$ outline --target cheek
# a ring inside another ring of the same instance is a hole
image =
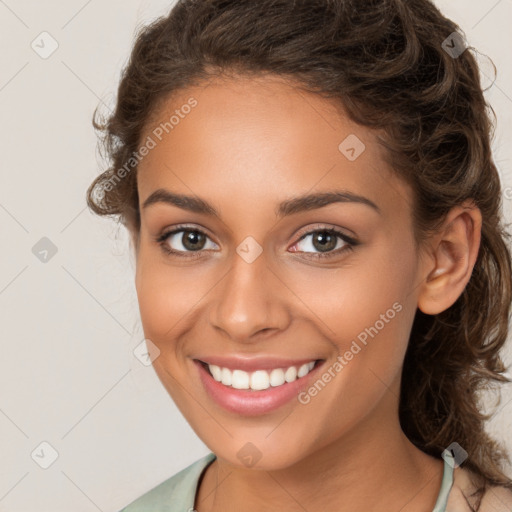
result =
[[[194,312],[194,307],[200,300],[204,292],[200,286],[191,286],[189,272],[176,266],[172,267],[163,263],[159,255],[150,254],[142,247],[137,262],[135,282],[141,318],[146,337],[155,339],[155,343],[161,343],[176,337],[176,330],[180,325],[181,321]],[[194,274],[194,280],[196,284],[202,282],[202,276]]]
[[[352,260],[351,266],[338,271],[335,278],[325,279],[325,286],[321,294],[323,307],[315,311],[329,329],[324,331],[331,345],[334,354],[319,378],[329,383],[324,386],[313,384],[302,397],[309,408],[307,414],[316,425],[311,427],[319,435],[338,436],[340,431],[361,420],[383,400],[393,398],[398,392],[397,386],[408,342],[409,334],[416,309],[415,297],[411,290],[415,277],[416,266],[413,246],[404,240],[397,245],[386,242],[375,244],[367,252]],[[328,416],[330,420],[327,429],[323,418]]]
[[[333,370],[336,383],[331,388],[330,400],[335,403],[343,402],[345,412],[352,409],[355,416],[363,414],[364,404],[375,403],[391,383],[395,381],[401,369],[416,308],[414,289],[416,277],[416,264],[414,244],[405,237],[399,240],[382,237],[365,250],[354,254],[348,265],[329,277],[323,277],[315,284],[323,286],[315,291],[321,298],[315,311],[329,329],[324,331],[341,365]],[[304,281],[302,285],[304,291],[312,287]],[[343,397],[360,397],[360,400],[347,400]],[[315,296],[312,290],[309,295]]]
[[[391,324],[401,323],[403,315],[395,314],[398,306],[393,307],[397,302],[405,309],[407,305],[414,303],[414,290],[416,278],[416,258],[413,243],[406,236],[393,240],[389,237],[380,236],[369,245],[360,249],[356,249],[351,255],[340,263],[339,268],[327,271],[322,269],[294,274],[293,285],[295,292],[325,323],[328,338],[345,340],[354,338],[361,332],[378,322],[378,327],[382,327],[381,315],[385,315],[384,323],[389,332]],[[392,318],[391,322],[385,322],[388,318]]]
[[[145,336],[155,341],[161,340],[167,331],[172,328],[174,322],[172,317],[174,309],[171,307],[173,290],[168,288],[168,284],[166,279],[155,265],[151,265],[141,254],[137,263],[136,280],[136,288],[142,324],[144,328]]]

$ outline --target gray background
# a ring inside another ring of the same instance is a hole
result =
[[[143,340],[133,280],[135,263],[128,251],[127,234],[113,222],[93,216],[85,207],[85,189],[103,168],[91,123],[93,109],[102,101],[112,108],[120,72],[128,57],[136,27],[168,11],[173,2],[161,0],[74,0],[70,1],[0,0],[0,110],[1,114],[0,261],[0,511],[74,512],[115,511],[209,451],[186,423],[159,382],[152,368],[143,365],[132,352]],[[508,222],[512,219],[512,173],[510,136],[512,115],[512,67],[509,53],[512,46],[512,0],[440,0],[436,3],[465,29],[468,42],[493,59],[498,69],[498,79],[486,94],[499,118],[494,150],[506,191],[504,203]],[[512,447],[512,389],[506,388],[499,411],[488,427]],[[50,50],[51,38],[39,35],[46,30],[58,44],[57,50],[45,60],[31,47],[34,40],[39,52]],[[482,78],[490,86],[492,69],[482,57]],[[40,467],[52,463],[52,449],[59,455],[47,469]],[[509,342],[507,361],[512,360]]]

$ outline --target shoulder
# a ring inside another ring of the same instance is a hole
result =
[[[177,510],[185,510],[193,508],[198,481],[203,471],[215,458],[214,454],[210,453],[182,470],[173,476],[158,485],[147,492],[125,507],[120,512],[155,512],[169,512]]]
[[[512,512],[512,490],[502,487],[490,487],[485,493],[482,500],[479,512]]]
[[[473,512],[477,510],[480,512],[512,512],[512,490],[504,487],[496,486],[487,487],[480,501],[477,492],[478,488],[481,483],[476,475],[469,471],[458,467],[454,472],[454,480],[447,504],[446,508],[446,512]]]

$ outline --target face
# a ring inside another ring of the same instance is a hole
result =
[[[397,411],[401,368],[417,304],[417,284],[420,278],[419,258],[414,243],[411,210],[412,193],[408,186],[391,172],[374,132],[350,122],[331,101],[295,88],[281,80],[269,78],[219,80],[184,90],[163,104],[141,139],[153,147],[138,166],[138,180],[141,220],[136,260],[136,285],[143,327],[159,378],[196,433],[216,455],[234,465],[281,469],[329,448],[334,443],[347,443],[374,431],[388,433],[399,428]]]

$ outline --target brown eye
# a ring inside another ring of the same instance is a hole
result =
[[[196,253],[198,257],[200,252],[206,249],[214,249],[218,246],[210,241],[212,245],[208,248],[209,237],[205,233],[198,229],[194,229],[190,228],[186,229],[183,227],[177,227],[171,231],[167,231],[157,238],[158,243],[166,253],[182,256],[190,256],[190,253]]]
[[[183,231],[184,234],[182,235],[181,242],[184,247],[189,250],[194,251],[203,249],[205,244],[206,239],[205,235],[197,231]]]
[[[322,231],[320,232],[316,232],[313,236],[313,246],[318,250],[322,252],[327,251],[334,250],[337,244],[337,237],[334,235],[326,231]]]
[[[319,229],[305,234],[295,245],[298,248],[293,252],[303,252],[314,258],[335,256],[346,250],[351,249],[358,244],[357,242],[336,229]],[[312,251],[307,250],[312,248]]]

